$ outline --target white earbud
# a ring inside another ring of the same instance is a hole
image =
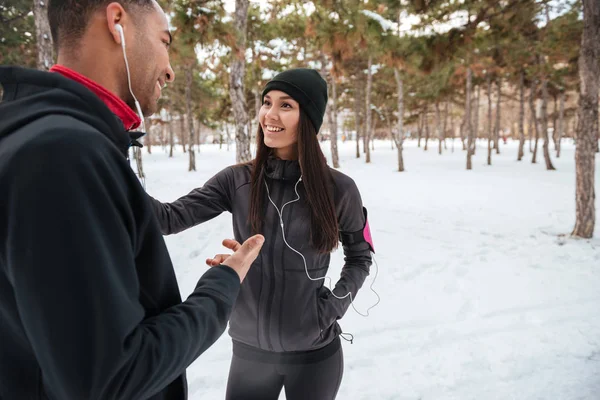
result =
[[[119,33],[121,40],[121,47],[122,47],[124,51],[126,46],[125,39],[123,28],[120,24],[115,24],[115,28]]]

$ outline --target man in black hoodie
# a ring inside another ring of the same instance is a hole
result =
[[[165,15],[155,1],[51,0],[48,6],[51,29],[58,48],[58,65],[48,73],[13,67],[0,67],[0,83],[5,91],[0,110],[0,399],[186,399],[185,369],[223,333],[242,281],[265,240],[259,235],[240,245],[230,242],[235,253],[223,265],[208,269],[186,301],[182,302],[170,258],[148,198],[129,165],[126,153],[139,134],[127,132],[142,122],[133,111],[136,93],[142,113],[152,114],[164,83],[174,79],[167,51],[171,39]]]

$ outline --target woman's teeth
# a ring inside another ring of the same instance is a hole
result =
[[[271,126],[267,126],[266,129],[270,132],[279,132],[283,131],[283,128],[275,127]]]

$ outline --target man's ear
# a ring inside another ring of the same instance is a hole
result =
[[[113,39],[117,44],[122,45],[122,38],[121,33],[117,27],[116,28],[117,24],[121,26],[123,30],[123,38],[125,35],[127,21],[126,13],[122,5],[116,2],[113,2],[108,5],[105,10],[107,25],[107,27]]]

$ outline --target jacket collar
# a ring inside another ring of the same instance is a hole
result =
[[[296,181],[300,178],[301,174],[301,169],[298,160],[283,160],[272,157],[267,160],[265,168],[265,175],[271,179],[277,180],[292,181]]]

